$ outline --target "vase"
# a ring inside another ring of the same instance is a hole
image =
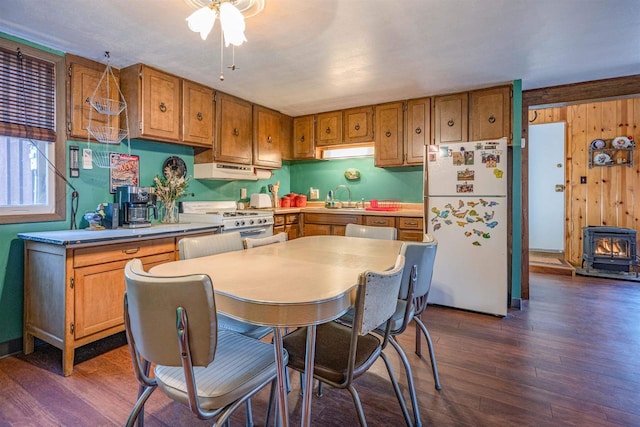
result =
[[[161,223],[170,224],[179,223],[179,215],[178,204],[174,201],[169,202],[161,202],[159,208],[159,219]]]

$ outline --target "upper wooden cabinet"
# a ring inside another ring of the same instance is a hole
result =
[[[316,128],[316,146],[323,146],[339,144],[343,142],[342,134],[343,126],[342,122],[343,118],[342,111],[333,111],[335,112],[330,112],[318,114],[316,120],[317,125]]]
[[[310,115],[293,118],[292,158],[294,159],[315,159],[315,136],[314,127],[315,119],[313,115]]]
[[[281,115],[279,112],[257,105],[253,105],[253,165],[271,168],[280,168],[282,163],[280,143],[281,145],[282,132]]]
[[[422,98],[407,101],[406,125],[405,130],[405,158],[404,163],[408,165],[419,165],[423,163],[425,145],[429,145],[431,138],[431,98]]]
[[[281,156],[283,160],[293,160],[292,145],[293,118],[285,114],[281,114],[281,123],[282,127],[281,138]]]
[[[375,166],[379,167],[396,166],[402,166],[404,159],[404,140],[403,136],[404,130],[404,122],[403,118],[404,106],[404,102],[393,102],[391,103],[376,105],[375,111],[376,115],[375,122],[375,136],[376,134],[374,161]]]
[[[373,118],[374,110],[373,106],[365,106],[367,107],[351,108],[353,109],[344,110],[343,114],[344,124],[344,142],[348,143],[369,142],[373,141],[374,132],[373,125]]]
[[[142,138],[173,142],[180,142],[181,100],[181,79],[177,77],[152,68],[142,64],[137,64],[121,70],[121,88],[128,106],[129,127],[131,138]],[[125,119],[126,115],[121,115],[121,119]]]
[[[214,160],[222,162],[228,162],[240,164],[252,164],[252,143],[253,139],[252,130],[252,104],[249,102],[218,91],[215,97],[216,121],[217,125],[214,143]]]
[[[104,64],[72,55],[66,55],[69,82],[67,100],[69,116],[67,126],[68,137],[87,140],[88,136],[87,128],[89,124],[89,114],[91,107],[87,101],[94,93],[106,68]],[[109,93],[107,93],[107,82],[102,83],[94,96],[112,99],[117,101],[121,99],[118,89],[115,85],[119,83],[119,70],[112,69],[116,82],[109,76],[104,76],[109,78]],[[94,109],[91,113],[93,126],[109,126],[108,120],[109,116],[101,114]],[[118,118],[112,119],[110,126],[118,126]]]
[[[501,86],[492,88],[474,91],[470,92],[470,118],[469,122],[470,134],[470,140],[475,141],[479,140],[496,139],[511,136],[511,105],[512,91],[511,86]]]
[[[182,84],[182,140],[189,144],[213,148],[214,115],[214,93],[212,89],[183,79]]]
[[[441,144],[468,141],[468,92],[463,93],[434,97],[434,140],[435,144]]]

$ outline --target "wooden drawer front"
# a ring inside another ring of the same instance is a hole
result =
[[[304,236],[327,235],[331,235],[332,230],[331,229],[332,225],[318,224],[313,224],[305,223],[304,228]]]
[[[74,267],[80,267],[116,261],[133,259],[156,254],[167,253],[174,253],[174,237],[166,238],[142,241],[99,246],[78,249],[74,251]]]
[[[274,227],[281,226],[285,224],[285,215],[275,215],[274,218]]]
[[[306,213],[304,218],[305,224],[309,223],[330,224],[338,224],[345,225],[351,223],[360,224],[362,223],[361,216],[357,215],[329,214],[319,213]]]
[[[298,222],[298,218],[299,218],[298,214],[290,214],[286,215],[286,224],[297,224]]]
[[[283,225],[279,225],[281,226],[274,226],[273,233],[274,235],[279,233],[281,232],[285,232],[285,226]]]
[[[405,217],[400,217],[396,219],[398,220],[397,228],[402,229],[419,230],[423,230],[423,218]]]
[[[377,216],[365,216],[365,225],[372,226],[395,227],[395,217]]]
[[[402,230],[398,230],[398,240],[407,241],[409,241],[422,242],[423,238],[423,234],[422,231],[404,230],[400,229]]]

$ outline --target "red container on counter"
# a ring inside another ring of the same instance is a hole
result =
[[[307,203],[307,196],[305,195],[297,195],[295,198],[295,206],[298,207],[306,207]]]
[[[287,196],[280,198],[280,207],[284,208],[287,207],[291,207],[291,198]]]

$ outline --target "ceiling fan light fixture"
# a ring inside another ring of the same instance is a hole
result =
[[[244,17],[240,11],[235,6],[228,2],[224,2],[219,5],[220,20],[223,33],[224,33],[225,45],[227,47],[231,44],[235,46],[239,46],[247,40],[244,34],[245,28],[245,22]]]
[[[217,15],[215,11],[209,7],[204,7],[199,9],[190,15],[187,19],[189,30],[200,33],[202,40],[206,40],[207,36],[211,31],[214,26]]]

